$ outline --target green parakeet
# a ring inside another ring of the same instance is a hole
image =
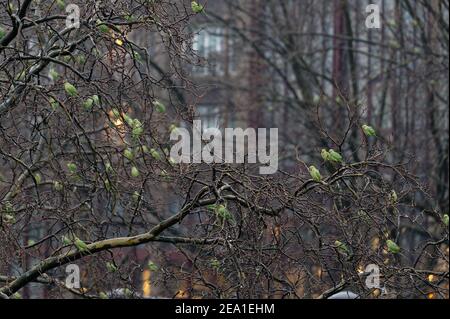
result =
[[[98,95],[94,95],[93,94],[92,99],[95,105],[99,105],[100,104],[100,100]]]
[[[442,219],[443,223],[447,226],[449,225],[449,216],[448,214],[444,214]]]
[[[176,162],[174,158],[173,157],[169,157],[168,161],[171,166],[172,164],[172,166],[176,164]]]
[[[81,54],[82,55],[78,55],[75,57],[75,61],[79,64],[84,64],[86,62],[86,58],[85,56]]]
[[[342,163],[343,159],[341,155],[337,152],[332,149],[330,149],[329,152],[329,160],[333,162],[340,163]]]
[[[171,124],[169,127],[169,132],[171,133],[178,129],[178,128],[175,124]]]
[[[157,160],[161,160],[161,156],[159,152],[155,149],[153,147],[150,151],[151,156],[155,159]]]
[[[347,256],[351,255],[351,253],[347,246],[345,244],[338,240],[336,240],[335,243],[336,248],[337,248],[340,253],[345,255]]]
[[[144,130],[142,127],[136,127],[132,129],[132,135],[134,139],[138,138],[143,134]]]
[[[166,109],[165,105],[161,102],[157,100],[153,102],[153,104],[155,107],[157,112],[162,113],[163,113],[167,110]]]
[[[114,171],[113,170],[111,163],[107,162],[105,165],[105,168],[106,172],[110,173]]]
[[[137,178],[135,177],[139,177],[140,173],[137,167],[133,166],[131,170],[131,176]]]
[[[139,137],[143,134],[144,130],[142,123],[137,119],[135,119],[128,123],[132,125],[129,125],[133,128],[132,130],[132,134],[134,138],[138,138]]]
[[[102,299],[109,299],[108,295],[104,292],[100,292],[99,294],[99,298]]]
[[[49,100],[51,106],[53,110],[56,110],[59,104],[54,98],[50,97]]]
[[[136,191],[135,191],[132,196],[132,198],[134,202],[138,202],[140,198],[140,193]]]
[[[75,238],[75,239],[74,243],[78,250],[80,251],[84,251],[88,250],[88,246],[85,242],[78,238]]]
[[[321,157],[322,157],[324,161],[329,161],[329,159],[330,155],[328,151],[324,149],[322,149],[321,152]]]
[[[72,241],[66,236],[62,236],[62,241],[64,245],[71,245],[72,243]]]
[[[107,262],[106,265],[107,270],[112,273],[116,272],[118,269],[115,265],[115,264],[111,262]]]
[[[309,168],[309,172],[311,176],[314,181],[319,182],[322,180],[322,177],[319,170],[314,166],[310,166]]]
[[[71,83],[67,82],[64,84],[64,88],[68,95],[72,97],[77,96],[78,94],[78,92],[76,88]]]
[[[126,114],[124,114],[123,117],[126,123],[131,127],[133,127],[134,120],[128,115]]]
[[[398,200],[398,196],[395,190],[392,190],[389,195],[389,201],[390,201],[392,205],[396,204]]]
[[[67,165],[69,172],[73,174],[76,173],[77,169],[77,168],[76,164],[72,163],[68,163]]]
[[[36,184],[40,184],[42,180],[42,177],[40,173],[35,173],[34,175],[34,179],[36,183]]]
[[[137,119],[135,119],[131,122],[131,125],[133,128],[137,128],[142,127],[142,123]]]
[[[399,253],[401,249],[395,242],[391,240],[387,240],[386,242],[388,250],[390,253],[395,254]]]
[[[216,212],[218,216],[226,220],[227,220],[231,219],[232,215],[231,214],[225,205],[220,205],[216,208]]]
[[[151,271],[156,271],[158,270],[158,266],[154,263],[155,262],[149,261],[147,265],[147,268]]]
[[[192,11],[196,14],[203,12],[204,8],[202,4],[201,6],[197,1],[192,1],[191,4]]]
[[[120,111],[118,109],[114,108],[112,110],[113,115],[117,118],[121,117],[120,116]]]
[[[89,110],[91,110],[94,103],[94,100],[92,98],[88,98],[83,104],[84,109],[88,111]]]
[[[371,126],[364,124],[366,125],[362,125],[362,128],[365,135],[369,137],[374,137],[376,136],[376,132]]]
[[[22,299],[22,295],[19,293],[18,292],[14,293],[11,297],[11,299]]]
[[[219,269],[221,265],[220,261],[216,258],[212,258],[210,261],[210,266],[215,269]]]
[[[133,151],[127,148],[127,149],[124,150],[124,154],[125,158],[126,158],[131,161],[132,159],[133,161],[134,156]]]

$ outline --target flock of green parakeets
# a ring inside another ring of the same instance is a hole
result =
[[[142,123],[137,119],[133,119],[126,114],[122,115],[117,109],[113,109],[112,112],[117,119],[122,116],[125,121],[130,127],[133,138],[138,138],[143,134],[144,130]],[[343,164],[343,156],[333,149],[322,149],[321,156],[324,161],[336,164]],[[62,240],[64,245],[74,245],[79,251],[83,252],[88,251],[88,245],[83,241],[76,237],[71,239],[63,235]],[[212,205],[209,209],[213,210],[220,218],[227,219],[231,215],[225,205]],[[85,110],[91,110],[94,105],[100,105],[100,100],[98,95],[93,95],[85,100],[82,105]],[[339,253],[347,256],[351,256],[351,250],[343,242],[336,240],[334,244]],[[79,94],[77,88],[69,82],[64,82],[64,89],[69,97],[77,97]],[[393,240],[389,239],[385,241],[387,249],[391,254],[396,254],[400,253],[401,249]],[[319,183],[322,182],[322,176],[319,170],[315,166],[311,165],[309,171],[312,180]],[[361,128],[366,137],[376,137],[376,131],[371,126],[364,124]],[[196,14],[204,12],[204,6],[195,1],[191,1],[191,10]],[[109,27],[102,20],[97,20],[96,25],[99,30],[104,33],[109,32]],[[155,101],[153,104],[157,112],[162,113],[166,111],[165,105],[159,101]],[[135,156],[133,150],[126,148],[123,154],[125,158],[132,162]],[[157,160],[161,159],[160,153],[156,150],[146,148],[145,153],[148,153]],[[3,208],[6,218],[11,215],[12,207],[10,203],[6,203]],[[72,175],[76,174],[78,167],[73,163],[67,163],[68,170]],[[397,202],[398,196],[393,189],[389,195],[389,200],[393,205]],[[109,262],[105,265],[109,272],[114,272],[118,270],[114,263]],[[131,169],[131,177],[138,177],[140,173],[137,167],[133,165]],[[54,69],[50,69],[49,74],[51,79],[55,80],[60,76]],[[60,191],[64,188],[60,182],[56,181],[52,184],[56,191]],[[38,173],[33,175],[35,181],[38,185],[42,180],[42,176]],[[0,25],[0,41],[6,34],[6,30]],[[447,227],[449,223],[449,216],[445,214],[442,219],[443,222]],[[51,97],[49,101],[54,109],[59,104]],[[136,201],[140,199],[140,194],[136,192],[133,197]],[[57,5],[64,7],[64,0],[58,0]],[[149,264],[149,268],[153,270],[157,267],[153,264]],[[107,298],[107,294],[101,293],[101,298]],[[107,163],[107,169],[112,169],[111,164]],[[177,128],[171,126],[170,131]]]
[[[343,163],[343,158],[341,154],[332,149],[326,150],[327,149],[322,149],[321,154],[322,159],[326,162],[335,163],[335,164],[339,164]],[[321,182],[322,180],[322,176],[320,172],[315,166],[311,165],[309,168],[309,172],[312,179],[316,182]],[[376,137],[376,131],[370,126],[365,124],[361,126],[364,133],[367,137]]]
[[[343,158],[341,154],[332,149],[327,150],[322,148],[321,152],[321,156],[324,161],[337,164],[343,164]],[[322,176],[319,170],[312,164],[308,169],[312,180],[318,183],[322,182]],[[351,255],[351,250],[345,244],[336,239],[335,244],[336,249],[342,254],[348,257]],[[386,245],[389,252],[393,254],[398,254],[402,249],[392,240],[388,239],[386,242]],[[374,128],[364,123],[361,127],[365,136],[370,137],[376,137],[376,132]],[[389,200],[392,205],[396,204],[398,200],[398,194],[393,189],[389,195]],[[443,215],[443,221],[446,226],[448,226],[448,215]]]

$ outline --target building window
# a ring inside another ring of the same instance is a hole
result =
[[[197,107],[197,111],[198,119],[202,121],[202,130],[205,130],[209,128],[220,128],[221,124],[220,112],[218,106],[210,105],[198,105]]]
[[[194,67],[194,72],[199,75],[223,75],[224,71],[225,55],[227,51],[225,32],[224,32],[223,28],[217,27],[207,27],[199,30],[198,32],[194,33],[193,45],[193,49],[200,58],[200,64]]]

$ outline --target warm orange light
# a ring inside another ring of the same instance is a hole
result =
[[[435,298],[435,294],[433,293],[429,293],[427,296],[428,299],[434,299]]]
[[[373,239],[371,243],[371,246],[372,250],[376,251],[379,247],[380,241],[378,237],[377,237],[373,238]]]
[[[434,280],[434,275],[433,274],[429,274],[428,276],[428,280],[429,282],[433,282]]]
[[[184,290],[180,289],[182,290],[178,290],[176,294],[175,298],[180,299],[187,299],[188,297],[188,292]]]
[[[109,111],[108,113],[110,117],[112,122],[116,127],[121,128],[123,125],[124,124],[121,117],[115,117],[112,111]]]
[[[151,294],[151,287],[150,278],[151,274],[150,270],[145,270],[142,275],[142,279],[143,283],[142,286],[143,296],[145,297],[149,297]]]
[[[281,232],[281,226],[278,226],[274,227],[274,234],[276,239],[279,240],[280,240]]]
[[[376,298],[380,296],[381,294],[381,290],[379,289],[375,289],[372,293],[375,298],[376,296]]]

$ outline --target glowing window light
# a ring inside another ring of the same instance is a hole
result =
[[[151,274],[150,270],[144,270],[142,277],[143,284],[142,285],[143,297],[150,297],[151,293],[151,285],[150,278]]]

